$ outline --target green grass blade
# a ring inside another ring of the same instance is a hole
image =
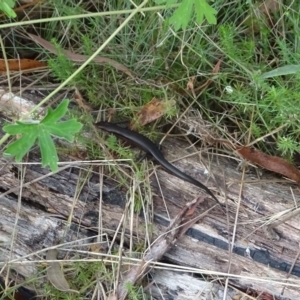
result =
[[[265,78],[263,79],[269,78],[286,75],[289,75],[294,74],[300,71],[300,65],[285,65],[287,66],[280,67],[271,71],[264,73],[261,76],[261,78]]]

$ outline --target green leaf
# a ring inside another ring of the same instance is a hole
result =
[[[217,11],[212,7],[204,0],[196,0],[195,3],[196,19],[198,23],[202,23],[205,16],[209,24],[216,24],[217,22],[216,17]]]
[[[20,138],[16,141],[7,146],[5,153],[3,154],[8,157],[15,156],[15,158],[16,162],[20,162],[24,156],[31,148],[34,144],[37,138],[37,135],[32,131],[31,131],[27,133],[29,134],[25,134]]]
[[[193,0],[183,0],[181,4],[175,11],[173,15],[170,19],[170,24],[173,24],[176,31],[180,29],[181,28],[186,29],[190,21],[192,16]]]
[[[58,157],[54,143],[51,137],[47,131],[41,128],[40,133],[38,139],[41,152],[42,160],[42,166],[44,167],[48,165],[50,166],[50,168],[53,172],[57,171],[58,167],[57,163],[58,161]]]
[[[68,110],[69,100],[65,99],[59,104],[55,110],[52,110],[52,108],[49,108],[47,113],[43,120],[41,121],[45,124],[48,123],[52,123],[56,122],[64,116]]]
[[[15,18],[16,16],[16,14],[12,8],[15,6],[15,1],[11,0],[0,0],[0,10],[2,10],[7,16],[11,18]]]
[[[194,14],[193,9],[194,4],[195,8],[196,19],[198,23],[202,23],[205,17],[209,24],[216,24],[217,22],[216,16],[217,12],[213,7],[208,4],[206,0],[182,0],[178,7],[175,11],[173,15],[170,19],[170,24],[174,25],[175,30],[179,30],[181,28],[186,29],[191,19]],[[167,8],[172,5],[178,2],[180,0],[154,0],[157,4],[161,5],[161,4],[165,3]]]
[[[69,142],[73,142],[75,133],[79,132],[82,127],[82,124],[73,119],[64,122],[56,123],[55,125],[51,124],[46,124],[45,126],[52,135],[60,137],[65,139],[69,141]]]
[[[280,67],[268,72],[262,74],[260,77],[265,79],[268,78],[275,77],[279,76],[286,75],[294,74],[300,71],[300,65],[285,65],[287,66]]]
[[[32,127],[35,124],[25,124],[18,121],[16,122],[18,123],[11,125],[7,125],[3,127],[4,131],[5,131],[11,135],[22,134],[28,132],[30,132]]]
[[[58,122],[63,117],[64,117],[68,109],[69,100],[64,100],[57,106],[55,110],[49,108],[47,113],[42,122],[30,124],[18,121],[16,124],[4,126],[3,130],[11,135],[22,135],[19,139],[7,146],[4,155],[7,156],[14,156],[17,162],[21,161],[25,154],[30,151],[30,150],[37,140],[41,151],[42,161],[42,167],[49,165],[53,172],[57,171],[58,167],[58,158],[55,146],[51,136],[63,138],[71,142],[74,140],[74,134],[80,131],[83,125],[74,119]]]

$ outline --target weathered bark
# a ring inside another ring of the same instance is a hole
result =
[[[299,201],[299,191],[296,185],[289,183],[276,183],[272,174],[265,175],[263,180],[257,180],[256,174],[250,173],[245,175],[236,231],[233,253],[229,254],[228,240],[231,242],[238,197],[241,186],[241,172],[237,170],[237,162],[210,154],[209,156],[202,154],[200,163],[198,156],[189,157],[174,164],[212,189],[222,203],[227,195],[228,221],[218,206],[195,225],[164,257],[167,262],[186,267],[195,268],[192,273],[207,276],[208,281],[218,277],[218,284],[223,284],[229,271],[229,285],[243,289],[248,288],[273,295],[281,299],[298,299],[300,287],[300,265],[297,261],[289,279],[296,286],[286,286],[283,296],[280,295],[283,285],[277,282],[285,282],[288,274],[299,249],[299,217],[295,217],[276,228],[280,241],[273,241],[268,238],[260,227],[264,220],[295,206],[292,195]],[[36,263],[19,263],[25,261],[42,260],[45,254],[42,250],[59,244],[97,234],[99,226],[102,232],[112,237],[121,220],[126,202],[126,188],[118,189],[116,183],[110,179],[103,179],[101,210],[99,214],[100,202],[98,166],[92,168],[83,165],[73,166],[40,180],[37,180],[49,172],[38,165],[26,165],[24,184],[36,180],[36,182],[24,186],[20,195],[20,174],[18,168],[13,163],[1,158],[0,187],[2,193],[14,188],[12,192],[5,196],[0,196],[0,250],[2,262],[10,262],[10,267],[26,279],[36,271]],[[154,216],[151,240],[163,234],[169,221],[166,209],[172,219],[176,216],[184,204],[203,192],[195,187],[167,173],[159,167],[157,174],[163,197],[155,177],[151,176]],[[181,291],[188,274],[183,272],[182,284],[172,284],[166,281],[160,270],[153,270],[152,275],[164,296],[171,296],[175,299],[195,299],[201,288],[193,288],[195,282],[201,279],[191,279],[191,287],[187,286],[188,291]],[[164,143],[164,150],[167,159],[171,161],[178,157],[183,157],[188,154],[184,143],[173,140]],[[130,230],[130,222],[126,223],[126,232],[131,232],[138,240],[145,236],[144,217],[135,215],[134,225]],[[72,226],[68,227],[62,217],[66,220],[74,203]],[[199,210],[199,214],[214,203],[207,197],[207,201]],[[17,207],[19,194],[21,198],[21,207],[19,213]],[[210,179],[204,172],[204,164],[209,169]],[[212,284],[208,282],[206,289],[212,292]],[[16,237],[11,245],[13,231]],[[221,272],[213,276],[208,272]],[[269,279],[269,283],[256,279]],[[33,155],[28,161],[37,160]],[[180,281],[180,276],[175,277],[176,282]],[[156,289],[157,299],[161,298]],[[99,215],[101,216],[101,227],[99,223]],[[15,228],[16,215],[18,222]],[[149,291],[155,290],[152,286]]]

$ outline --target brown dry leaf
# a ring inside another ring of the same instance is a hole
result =
[[[218,74],[220,70],[220,66],[222,61],[222,57],[221,60],[220,58],[214,67],[212,73],[213,75]]]
[[[45,62],[41,62],[36,60],[28,59],[8,59],[7,62],[8,62],[8,66],[10,71],[21,71],[39,68],[44,67],[47,65]],[[5,71],[6,73],[6,66],[5,61],[4,59],[0,59],[0,72],[4,73]]]
[[[48,265],[49,263],[49,267],[47,270],[47,278],[56,289],[65,292],[72,292],[79,293],[78,291],[70,289],[69,285],[66,279],[65,278],[59,262],[52,261],[57,259],[57,250],[55,249],[51,249],[49,250],[48,250],[46,255],[46,259],[49,260]]]
[[[194,89],[194,85],[195,79],[197,77],[193,76],[189,79],[189,80],[187,84],[187,88],[186,86],[187,91],[192,91],[193,93]]]
[[[186,205],[188,208],[188,209],[185,214],[185,218],[182,223],[183,223],[187,220],[185,219],[188,218],[194,214],[196,209],[199,205],[200,204],[205,201],[203,200],[206,198],[202,197],[199,197],[197,198],[191,202],[186,204]]]
[[[138,126],[142,126],[152,122],[156,120],[165,114],[166,110],[175,105],[177,101],[173,100],[168,101],[164,100],[161,100],[154,97],[152,100],[142,107],[140,111],[137,113],[137,117],[135,122],[129,127],[132,129],[136,128]]]
[[[106,63],[114,67],[115,69],[123,72],[133,79],[135,79],[135,77],[131,71],[128,68],[114,60],[104,57],[98,56],[96,57],[95,57],[93,61],[100,64]],[[29,37],[37,43],[39,44],[50,52],[57,55],[57,49],[49,42],[40,37],[33,34],[28,33]],[[85,62],[89,57],[90,56],[84,55],[82,55],[74,53],[68,50],[62,50],[62,53],[68,58],[72,61],[77,62]]]
[[[300,183],[300,171],[294,166],[287,161],[282,158],[275,156],[268,155],[264,153],[253,148],[247,147],[237,147],[236,149],[239,154],[245,159],[266,169],[280,174],[285,176],[299,183]]]
[[[222,62],[223,57],[222,59],[221,57],[221,60],[220,58],[214,67],[212,71],[212,75],[214,75],[218,74],[220,70],[220,66]],[[195,89],[194,88],[194,92],[201,90],[206,87],[208,86],[212,83],[212,79],[211,78],[204,83],[204,84],[199,87]]]
[[[208,213],[208,211],[204,213],[193,218],[192,219],[193,216],[196,212],[196,208],[202,203],[203,203],[205,198],[202,196],[203,197],[198,197],[194,202],[190,203],[190,206],[182,220],[181,224],[182,224],[178,235],[179,237],[184,235],[186,231],[194,225],[200,219],[204,217],[204,215]]]
[[[85,111],[86,112],[90,112],[92,110],[90,106],[87,105],[85,100],[83,99],[82,95],[78,89],[79,88],[75,87],[75,91],[73,96],[79,107]]]

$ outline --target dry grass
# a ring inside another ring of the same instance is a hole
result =
[[[173,181],[169,178],[162,178],[160,171],[150,165],[136,163],[132,152],[116,141],[108,142],[88,124],[98,118],[106,118],[112,114],[119,119],[133,119],[138,110],[153,97],[175,99],[179,107],[158,124],[171,124],[189,144],[188,153],[175,159],[182,160],[190,156],[199,157],[199,170],[208,170],[207,182],[228,208],[228,216],[217,216],[227,230],[226,239],[230,248],[226,253],[227,269],[222,272],[214,267],[210,268],[192,267],[175,264],[171,255],[167,256],[168,262],[151,262],[152,275],[159,284],[151,286],[141,281],[138,289],[128,285],[129,299],[162,298],[159,294],[163,285],[175,290],[187,290],[194,295],[204,279],[203,291],[198,293],[198,299],[225,299],[226,295],[240,299],[271,299],[271,295],[235,288],[244,282],[258,286],[266,286],[266,290],[292,287],[299,288],[299,278],[278,275],[274,270],[264,276],[252,276],[235,273],[236,255],[233,248],[245,240],[245,249],[254,249],[256,234],[267,224],[277,221],[295,208],[291,200],[289,205],[277,205],[286,208],[276,212],[266,206],[267,216],[256,210],[242,198],[251,185],[259,204],[262,199],[256,189],[256,174],[249,176],[245,166],[233,179],[220,175],[227,167],[216,173],[212,172],[215,162],[224,158],[240,162],[230,145],[243,145],[256,143],[256,147],[271,153],[278,153],[274,141],[286,150],[287,157],[294,158],[293,143],[297,143],[298,122],[290,110],[298,106],[290,99],[298,99],[297,77],[281,78],[268,83],[258,80],[259,72],[281,65],[292,64],[298,60],[297,49],[289,44],[288,39],[299,39],[290,28],[297,29],[298,12],[290,8],[288,18],[283,13],[289,8],[281,4],[273,9],[268,0],[264,9],[249,5],[215,2],[219,9],[220,24],[216,27],[196,25],[183,32],[175,32],[164,24],[165,15],[157,8],[150,7],[127,11],[129,7],[105,2],[86,2],[79,6],[71,1],[65,2],[39,3],[20,14],[18,22],[3,22],[0,26],[3,53],[9,58],[33,58],[49,62],[49,68],[19,72],[7,72],[0,77],[2,88],[31,101],[32,106],[26,113],[54,105],[64,98],[72,98],[75,90],[80,91],[84,102],[92,111],[84,111],[74,104],[69,113],[88,126],[73,145],[59,144],[62,160],[58,174],[68,169],[77,174],[77,181],[72,196],[46,190],[43,181],[56,177],[50,172],[34,176],[31,170],[35,164],[30,156],[27,163],[17,164],[2,159],[3,171],[7,163],[18,167],[16,178],[8,183],[18,182],[16,186],[2,186],[1,199],[13,194],[11,210],[15,215],[10,219],[12,228],[9,240],[3,240],[3,259],[1,274],[8,283],[11,277],[19,284],[32,286],[48,295],[48,299],[106,299],[114,296],[123,275],[131,268],[140,264],[144,255],[155,239],[164,235],[163,227],[153,220],[158,216],[166,221],[175,217],[171,191],[163,191],[166,186],[172,190]],[[65,272],[72,289],[80,291],[80,296],[59,291],[48,284],[41,289],[41,283],[47,282],[44,255],[50,248],[58,248]],[[27,248],[15,250],[23,243],[20,237],[20,221],[41,220],[37,216],[40,208],[44,210],[47,240],[32,247],[35,252],[29,253]],[[111,209],[116,211],[111,224],[107,221],[108,206],[102,197],[105,177],[120,187],[126,197],[124,206],[111,205]],[[70,61],[61,55],[54,55],[32,41],[25,32],[36,34],[49,41],[54,37],[58,51],[65,49],[90,58],[83,62]],[[108,64],[99,65],[92,61],[96,56],[105,56],[127,67],[136,77],[128,77]],[[295,219],[288,222],[283,227],[291,230],[291,238],[294,242],[299,225]],[[14,108],[2,112],[4,120],[16,120]],[[98,198],[92,206],[85,193],[86,187],[90,187],[90,194],[96,193]],[[278,119],[278,111],[285,108],[291,116],[290,120]],[[275,179],[258,180],[257,186],[274,185]],[[150,179],[154,172],[158,185],[154,194]],[[290,259],[298,259],[297,246],[293,244]],[[297,207],[298,190],[292,189],[288,198],[293,196]],[[83,237],[86,227],[94,232],[93,237]],[[151,137],[159,135],[148,127],[144,133]],[[292,144],[281,144],[285,135],[291,137]],[[221,70],[214,73],[214,66],[222,58]],[[194,90],[185,89],[195,75]],[[94,209],[94,217],[86,216],[86,207]],[[22,211],[29,212],[31,205],[34,212],[27,220]],[[176,288],[168,279],[179,275]],[[41,195],[41,203],[27,197]],[[160,199],[159,212],[152,199]],[[188,247],[195,244],[184,237],[184,241]],[[16,276],[14,270],[19,270],[26,278]],[[208,226],[207,217],[199,226]],[[118,156],[112,155],[112,144]],[[267,138],[273,138],[270,143],[264,142]],[[195,276],[185,278],[182,273]],[[244,235],[243,227],[250,230]],[[272,84],[276,88],[271,96]],[[229,86],[233,89],[233,93],[227,91]],[[164,137],[171,136],[171,129]],[[270,21],[278,21],[270,27]],[[284,130],[280,125],[288,123]],[[53,238],[57,230],[57,239]],[[15,287],[6,290],[12,292]]]

